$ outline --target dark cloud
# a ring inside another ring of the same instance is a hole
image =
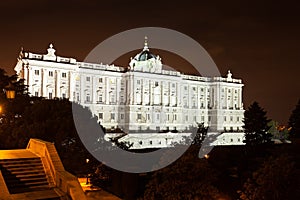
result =
[[[290,112],[299,97],[300,83],[297,79],[300,73],[299,60],[300,45],[299,36],[300,32],[299,21],[299,3],[295,1],[273,1],[269,0],[263,1],[256,0],[246,1],[235,0],[231,1],[144,1],[132,0],[120,1],[114,0],[104,1],[88,0],[62,1],[58,0],[24,1],[11,0],[0,2],[0,25],[1,29],[0,46],[0,66],[6,69],[9,73],[13,73],[13,69],[19,51],[22,45],[27,50],[45,54],[46,49],[50,42],[54,43],[58,55],[74,57],[82,61],[91,49],[106,38],[121,31],[133,28],[147,26],[156,26],[174,29],[189,35],[206,48],[218,66],[224,76],[229,68],[235,77],[241,78],[245,81],[244,100],[246,106],[256,99],[266,108],[270,117],[282,122],[286,122]],[[170,56],[163,59],[169,66],[176,65],[175,58]],[[127,65],[128,59],[124,58],[117,61],[121,64]],[[185,64],[183,60],[176,64]],[[151,47],[151,37],[149,42]],[[163,55],[169,56],[163,52]]]

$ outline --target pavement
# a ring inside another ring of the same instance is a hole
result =
[[[97,187],[92,186],[89,182],[87,185],[87,179],[85,178],[78,178],[78,180],[82,188],[86,195],[87,199],[88,200],[121,200],[120,198],[98,187]]]

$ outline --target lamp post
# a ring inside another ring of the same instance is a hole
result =
[[[86,185],[90,184],[89,183],[89,179],[88,181],[89,175],[90,174],[87,174],[86,179]],[[88,167],[89,159],[86,159],[86,163]]]
[[[10,100],[15,98],[15,89],[14,85],[10,82],[9,81],[9,85],[5,87],[6,98]]]

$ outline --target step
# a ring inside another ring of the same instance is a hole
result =
[[[4,161],[0,162],[0,166],[7,165],[21,164],[32,163],[41,163],[41,160],[40,159],[37,159],[33,160],[20,160],[8,161]]]
[[[13,177],[18,178],[33,177],[42,177],[40,176],[46,177],[46,176],[45,172],[40,172],[42,173],[35,173],[33,174],[29,173],[31,174],[24,173],[26,174],[11,175]]]
[[[15,167],[13,168],[27,167],[42,166],[42,163],[16,163],[18,164],[14,163],[12,164],[10,163],[6,164],[2,164],[1,167],[4,168],[8,168]]]
[[[23,171],[42,171],[40,170],[44,171],[44,167],[41,165],[39,166],[33,166],[23,167],[23,169],[19,167],[17,167],[3,168],[0,170],[5,171],[3,172],[4,174],[5,172],[6,171],[8,172]]]
[[[14,162],[29,161],[39,161],[40,159],[40,157],[36,157],[32,158],[19,158],[5,159],[0,159],[0,164],[3,163],[10,162]]]
[[[31,192],[40,191],[49,190],[49,186],[42,185],[42,186],[29,187],[25,187],[17,188],[17,187],[9,189],[9,190],[11,194],[15,194],[27,192]],[[16,199],[20,199],[22,198],[18,198]]]
[[[40,200],[44,199],[53,200],[59,200],[61,195],[57,193],[54,189],[44,189],[46,190],[35,191],[31,191],[20,194],[16,194],[12,195],[13,199],[19,199],[34,200],[32,199]]]
[[[5,181],[7,185],[15,183],[25,183],[36,182],[43,181],[47,181],[47,179],[44,175],[44,177],[30,177],[18,179],[14,178],[15,179],[6,179]]]
[[[47,181],[48,180],[38,180],[40,181],[26,182],[19,182],[8,184],[7,183],[8,188],[13,187],[11,186],[16,187],[20,186],[27,187],[43,186],[47,186],[49,185]]]

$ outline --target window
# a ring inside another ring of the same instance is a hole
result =
[[[168,113],[167,115],[167,121],[171,120],[170,119],[170,117]]]
[[[143,142],[141,141],[139,141],[139,143],[141,146]]]
[[[86,102],[90,102],[90,95],[88,93],[86,96]]]
[[[49,77],[53,77],[53,71],[49,71]]]
[[[149,144],[152,145],[152,141],[149,141]]]
[[[188,120],[188,115],[185,116],[186,120],[187,122]]]
[[[211,121],[211,116],[208,116],[208,121]]]
[[[230,116],[230,121],[233,121],[233,116]]]
[[[158,82],[156,80],[155,85],[156,88],[158,86]]]
[[[39,93],[37,92],[35,92],[35,96],[39,96]]]
[[[62,93],[62,98],[66,98],[66,94],[64,93]]]
[[[142,116],[139,112],[137,115],[137,119],[140,120],[141,120]]]
[[[124,114],[120,114],[120,119],[123,120],[124,118]]]
[[[103,98],[101,94],[98,98],[99,102],[103,102]]]
[[[86,81],[89,82],[90,82],[90,77],[86,77]]]
[[[204,120],[204,116],[201,116],[201,121],[204,122],[205,118]]]
[[[174,114],[174,120],[177,120],[177,114]]]
[[[52,92],[49,92],[49,96],[48,94],[49,99],[52,99]]]
[[[150,114],[147,114],[147,120],[150,120]]]
[[[161,119],[160,118],[160,115],[158,113],[157,115],[157,120]]]
[[[115,120],[115,113],[111,113],[111,120]]]
[[[103,81],[103,79],[101,78],[99,78],[99,83],[102,83]]]
[[[237,122],[239,122],[239,117],[237,117]]]
[[[230,139],[230,142],[233,142],[233,139]]]
[[[64,71],[62,74],[62,78],[66,78],[67,76],[67,75]]]
[[[187,86],[184,86],[184,90],[187,90]]]
[[[35,70],[34,73],[35,71],[35,75],[39,75],[39,70]]]
[[[99,119],[103,119],[103,113],[99,113],[98,115]]]
[[[140,80],[137,80],[137,84],[140,84]]]
[[[172,87],[174,88],[175,87],[175,83],[172,83]]]
[[[224,116],[224,121],[226,121],[226,116]]]

